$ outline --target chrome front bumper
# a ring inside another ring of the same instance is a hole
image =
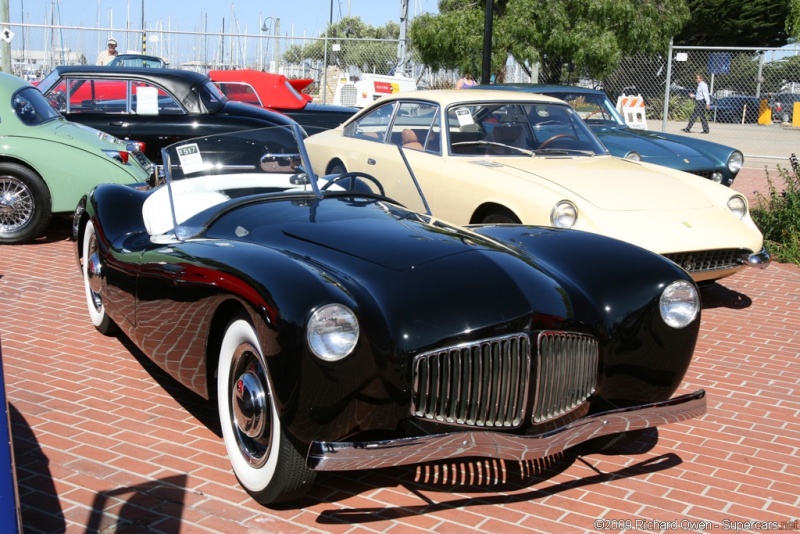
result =
[[[591,439],[606,435],[643,429],[683,421],[703,415],[706,411],[706,395],[704,389],[668,400],[651,404],[609,411],[586,417],[544,434],[527,436],[488,431],[458,431],[452,433],[369,442],[312,442],[306,462],[309,468],[319,471],[351,471],[380,468],[467,457],[485,457],[512,460],[532,460],[551,456]]]
[[[754,253],[746,256],[742,258],[742,263],[750,267],[756,267],[762,269],[764,269],[768,267],[771,261],[771,257],[766,248],[762,248],[758,253]]]

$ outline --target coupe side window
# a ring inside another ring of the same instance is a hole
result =
[[[387,139],[387,134],[397,102],[391,102],[377,108],[369,113],[363,116],[358,120],[351,123],[345,128],[344,137],[352,137],[379,142],[382,142]]]
[[[431,103],[415,102],[404,102],[400,104],[391,131],[390,143],[401,145],[405,148],[419,151],[428,150],[427,145],[433,123],[438,116],[439,106]]]

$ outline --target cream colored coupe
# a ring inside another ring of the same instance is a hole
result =
[[[569,228],[603,234],[627,241],[668,257],[690,272],[698,283],[727,277],[746,266],[766,267],[771,259],[763,247],[763,237],[750,217],[746,198],[733,190],[694,175],[659,166],[613,157],[572,109],[560,100],[531,94],[484,90],[429,90],[382,97],[337,128],[311,136],[306,142],[316,174],[367,173],[385,182],[406,173],[406,157],[436,217],[461,225],[485,223],[518,223]]]

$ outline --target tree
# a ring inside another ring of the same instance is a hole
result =
[[[370,72],[385,74],[389,72],[397,60],[397,46],[395,42],[382,42],[378,40],[396,40],[399,36],[399,25],[391,21],[382,27],[375,28],[366,24],[358,17],[345,17],[327,29],[328,57],[329,63],[334,64],[345,70],[348,66],[353,65]],[[283,55],[284,60],[291,63],[298,63],[308,60],[321,60],[325,55],[325,40],[317,39],[304,46],[294,45],[288,48]],[[339,50],[333,50],[333,44],[339,44]]]
[[[546,83],[559,83],[565,67],[575,68],[593,78],[602,78],[613,70],[624,55],[636,53],[654,54],[667,52],[670,37],[676,33],[689,18],[689,11],[684,0],[597,0],[590,2],[583,0],[494,0],[492,71],[503,71],[509,55],[529,71],[535,63],[540,65],[539,81]],[[426,14],[414,19],[409,30],[412,46],[422,62],[434,68],[448,68],[480,73],[483,19],[486,1],[439,0],[439,15]]]
[[[691,14],[690,20],[675,37],[674,44],[696,46],[767,47],[779,47],[787,44],[789,37],[788,28],[790,24],[790,4],[800,7],[800,0],[687,0]],[[800,16],[800,11],[795,11],[796,16]]]
[[[790,0],[789,11],[786,21],[786,25],[785,29],[788,35],[790,35],[792,39],[796,41],[800,40],[800,0]]]

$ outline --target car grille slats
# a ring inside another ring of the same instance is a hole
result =
[[[524,416],[530,377],[530,341],[527,335],[514,335],[466,344],[420,355],[415,358],[413,372],[413,398],[412,413],[419,417],[454,424],[491,427],[515,427],[520,425]]]
[[[715,250],[664,254],[664,256],[683,268],[688,272],[702,272],[728,269],[737,267],[742,264],[741,258],[745,255],[745,251],[741,249],[719,249]]]
[[[596,390],[599,354],[597,341],[592,337],[580,334],[557,332],[542,332],[538,338],[537,379],[533,410],[532,421],[537,424],[558,418],[575,409],[588,399]]]
[[[530,338],[524,334],[506,336],[473,342],[426,353],[415,357],[413,367],[412,415],[426,419],[444,423],[475,427],[512,428],[520,426],[526,417],[529,391],[534,393],[532,420],[536,425],[560,417],[583,404],[596,389],[599,355],[598,344],[592,337],[577,333],[541,332],[537,339],[537,359],[532,365]]]

